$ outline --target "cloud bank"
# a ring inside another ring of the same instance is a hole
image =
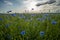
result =
[[[5,4],[9,6],[12,6],[14,4],[12,2],[8,1],[4,1]]]
[[[43,13],[45,9],[46,11],[45,12],[47,12],[47,10],[51,10],[54,12],[56,11],[53,11],[54,10],[56,10],[57,13],[60,9],[60,0],[0,0],[0,9],[1,11],[4,10],[2,11],[11,10],[12,8],[13,11],[18,12],[24,12],[26,9],[28,12],[32,12],[32,11],[37,12],[41,12],[42,11]],[[32,10],[33,7],[34,10]]]

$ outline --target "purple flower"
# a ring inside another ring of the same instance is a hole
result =
[[[40,36],[44,36],[45,32],[44,31],[40,31]]]
[[[25,31],[21,31],[21,35],[25,35]]]
[[[53,20],[53,21],[51,22],[54,26],[57,22]]]

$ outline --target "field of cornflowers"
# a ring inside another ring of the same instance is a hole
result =
[[[52,14],[54,13],[49,14],[51,13],[47,14],[49,13],[41,14],[43,13],[39,14],[27,14],[29,13],[25,14],[20,14],[17,13],[13,14],[0,14],[0,40],[60,40],[60,14],[58,13],[57,13]]]

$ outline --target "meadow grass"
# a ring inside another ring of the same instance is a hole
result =
[[[42,14],[43,13],[39,14],[40,13],[36,14],[30,14],[26,13],[28,14],[22,14],[17,13],[13,14],[0,14],[0,40],[60,40],[60,14],[58,13],[48,13],[50,14],[46,13]]]

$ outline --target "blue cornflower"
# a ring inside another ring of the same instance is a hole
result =
[[[40,31],[40,36],[44,36],[45,32],[44,31]]]
[[[48,14],[44,14],[44,16],[48,16]]]
[[[50,22],[54,25],[58,22],[55,21]]]
[[[12,16],[16,16],[16,14],[11,14]]]
[[[3,19],[1,18],[0,18],[1,21]]]
[[[31,16],[35,16],[35,14],[31,14]]]
[[[38,21],[42,21],[42,18],[37,18]]]
[[[21,35],[25,35],[25,31],[21,31]]]
[[[48,14],[44,14],[43,17],[45,20],[47,18]]]

